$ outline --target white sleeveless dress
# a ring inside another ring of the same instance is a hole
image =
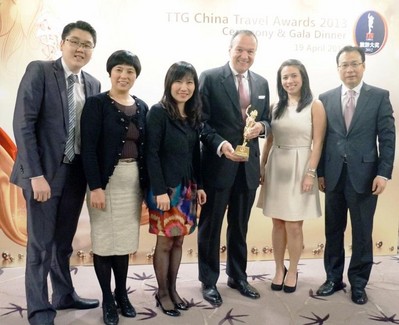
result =
[[[263,211],[264,216],[280,219],[287,221],[296,221],[320,217],[321,211],[318,187],[316,177],[312,192],[302,192],[302,182],[308,168],[308,164],[311,152],[312,138],[312,120],[311,109],[312,103],[298,113],[295,106],[289,106],[281,117],[277,120],[273,119],[271,123],[273,136],[273,145],[270,151],[267,163],[265,167],[265,181],[262,187],[259,198],[258,205]]]

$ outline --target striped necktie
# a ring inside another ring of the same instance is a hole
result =
[[[65,152],[65,156],[70,160],[68,161],[73,161],[75,154],[74,150],[75,136],[76,114],[76,105],[74,95],[74,85],[77,80],[77,75],[72,74],[67,77],[67,87],[68,107],[69,117],[68,132],[68,136],[66,144]]]

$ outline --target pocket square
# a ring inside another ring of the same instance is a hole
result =
[[[265,95],[260,95],[259,94],[258,99],[265,99]]]

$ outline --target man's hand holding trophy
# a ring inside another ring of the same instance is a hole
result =
[[[258,131],[253,131],[254,127],[256,123],[256,118],[258,113],[256,109],[253,109],[250,113],[251,105],[249,105],[246,109],[246,114],[247,116],[243,134],[244,140],[242,145],[238,145],[235,150],[234,154],[240,157],[245,161],[248,161],[249,157],[250,148],[247,145],[248,141],[251,141],[249,140],[258,136],[260,132]]]

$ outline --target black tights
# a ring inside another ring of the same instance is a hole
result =
[[[177,303],[181,303],[182,301],[176,290],[176,281],[181,260],[182,254],[182,247],[184,236],[172,237],[157,236],[157,241],[155,249],[153,264],[158,284],[158,296],[165,309],[173,309],[173,302]]]
[[[103,297],[103,303],[110,303],[114,302],[114,300],[111,288],[111,270],[113,271],[115,280],[115,295],[121,297],[127,295],[126,286],[127,275],[128,271],[129,259],[129,255],[124,255],[102,256],[93,254],[93,258],[94,268],[102,291]]]

